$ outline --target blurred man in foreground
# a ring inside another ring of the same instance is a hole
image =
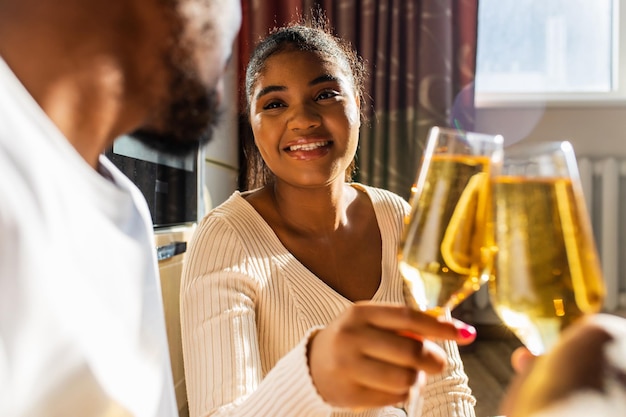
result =
[[[626,319],[611,315],[601,314],[586,318],[564,331],[559,341],[549,353],[542,357],[536,359],[526,350],[522,348],[515,352],[512,359],[513,366],[519,374],[513,382],[502,405],[502,413],[508,417],[585,417],[590,415],[608,417],[623,416],[626,409]]]
[[[229,0],[126,0],[94,1],[74,0],[0,0],[0,416],[177,416],[173,390],[150,217],[146,204],[138,189],[101,154],[118,136],[130,132],[150,145],[179,153],[208,141],[220,94],[220,79],[241,21],[239,1]]]

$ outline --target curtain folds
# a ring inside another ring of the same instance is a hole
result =
[[[367,184],[388,189],[408,198],[415,176],[428,130],[433,126],[456,127],[471,131],[474,126],[474,99],[473,84],[475,72],[478,0],[277,0],[270,2],[258,0],[242,0],[244,20],[239,40],[240,78],[243,86],[243,72],[249,55],[256,42],[267,33],[270,28],[287,23],[300,15],[306,16],[317,7],[324,11],[337,35],[351,42],[365,61],[369,74],[366,85],[365,113],[368,121],[361,128],[360,144],[357,156],[357,180]],[[245,124],[245,101],[242,101],[242,128]],[[245,128],[241,134],[250,134]]]

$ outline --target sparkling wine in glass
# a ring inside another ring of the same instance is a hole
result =
[[[584,315],[598,312],[602,307],[605,289],[589,217],[586,208],[574,152],[570,142],[546,142],[540,144],[520,146],[506,150],[502,164],[494,167],[491,180],[492,194],[492,217],[488,237],[497,252],[493,259],[494,274],[489,283],[489,291],[492,304],[497,314],[534,355],[544,354],[556,341],[561,330]]]
[[[404,294],[408,305],[438,316],[445,315],[488,280],[491,249],[485,246],[485,232],[490,199],[489,180],[492,163],[502,157],[502,136],[490,135],[435,127],[430,131],[411,201],[412,210],[406,220],[398,254],[399,268],[404,279]]]

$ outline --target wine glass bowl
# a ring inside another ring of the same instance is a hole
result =
[[[404,280],[404,294],[407,304],[417,309],[439,315],[451,310],[487,280],[490,274],[486,269],[490,264],[490,250],[485,245],[485,229],[489,204],[489,185],[490,171],[493,161],[502,158],[502,136],[490,135],[435,127],[430,131],[420,168],[419,168],[411,201],[411,213],[405,220],[404,230],[398,252],[399,268]]]
[[[525,146],[506,150],[502,163],[495,166],[491,177],[492,203],[491,221],[487,231],[490,246],[498,248],[493,257],[493,274],[489,283],[490,299],[496,313],[534,355],[543,354],[555,343],[561,330],[583,315],[598,312],[602,306],[604,295],[604,286],[590,221],[586,209],[573,149],[568,142],[545,142],[539,145]]]

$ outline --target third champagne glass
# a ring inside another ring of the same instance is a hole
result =
[[[604,286],[590,222],[586,209],[573,148],[569,142],[546,142],[541,144],[521,146],[506,151],[503,163],[495,167],[492,179],[493,202],[492,207],[493,223],[489,228],[489,237],[498,252],[494,259],[494,274],[489,284],[492,305],[499,316],[534,355],[542,354],[554,344],[561,330],[584,314],[595,313],[601,309],[604,295]]]
[[[489,263],[489,249],[484,246],[485,217],[488,211],[490,166],[502,156],[502,136],[491,135],[434,127],[430,132],[411,202],[411,213],[406,222],[398,254],[400,271],[404,279],[405,298],[409,305],[437,316],[445,315],[488,279],[489,272],[484,269]]]

